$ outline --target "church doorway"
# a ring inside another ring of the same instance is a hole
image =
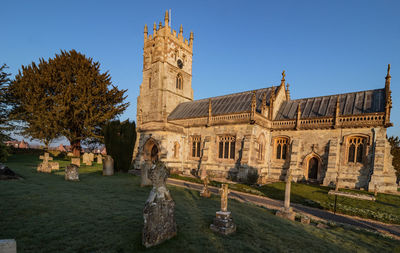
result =
[[[150,157],[152,162],[154,163],[154,162],[158,161],[158,149],[156,145],[153,145],[152,149],[151,150],[151,157]]]
[[[308,179],[311,180],[317,180],[318,178],[318,165],[319,161],[318,160],[316,157],[313,157],[309,160],[308,165]]]
[[[154,163],[159,160],[159,148],[156,142],[153,138],[151,138],[147,140],[143,148],[143,156],[145,161],[149,163]]]

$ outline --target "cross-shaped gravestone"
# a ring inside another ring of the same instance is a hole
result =
[[[46,152],[44,155],[45,156],[40,156],[39,159],[43,160],[43,163],[49,163],[47,162],[53,160],[53,158],[48,155],[50,154]]]

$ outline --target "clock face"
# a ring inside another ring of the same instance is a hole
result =
[[[183,67],[183,62],[179,59],[178,58],[177,65],[181,70]]]

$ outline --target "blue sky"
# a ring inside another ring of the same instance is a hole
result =
[[[400,97],[400,14],[400,1],[349,1],[168,1],[17,1],[2,0],[0,20],[2,27],[0,43],[0,63],[6,63],[14,76],[22,65],[27,65],[41,57],[48,58],[62,50],[75,49],[100,62],[103,70],[110,72],[114,84],[122,89],[126,89],[130,106],[120,118],[136,119],[136,102],[142,77],[143,26],[163,21],[165,10],[172,9],[172,26],[176,31],[183,23],[184,35],[188,39],[189,31],[194,31],[193,79],[192,84],[195,99],[266,87],[279,84],[282,70],[286,70],[286,79],[291,85],[291,95],[293,99],[380,88],[384,87],[387,64],[391,63],[393,106],[391,119],[395,126],[389,129],[389,135],[400,135]]]

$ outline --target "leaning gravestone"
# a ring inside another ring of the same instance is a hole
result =
[[[103,169],[103,175],[108,176],[110,176],[114,174],[114,162],[113,158],[109,155],[108,155],[104,158]]]
[[[79,167],[80,167],[80,157],[74,157],[76,158],[71,158],[71,164],[73,164]]]
[[[102,159],[103,159],[101,154],[99,154],[96,156],[97,160],[97,164],[102,164]]]
[[[216,212],[216,216],[214,219],[214,223],[210,225],[210,229],[216,232],[226,235],[233,233],[236,231],[236,226],[233,222],[233,220],[231,216],[231,212],[227,211],[229,190],[227,184],[222,184],[220,191],[221,195],[221,210]]]
[[[153,187],[145,204],[143,212],[144,220],[144,225],[142,237],[142,243],[146,248],[157,245],[173,237],[177,234],[177,229],[174,214],[174,208],[175,204],[166,186],[166,180],[169,174],[169,173],[165,165],[161,162],[158,162],[153,165],[149,171],[149,177],[153,183]]]
[[[65,180],[70,181],[79,181],[79,175],[78,166],[75,165],[75,164],[71,164],[67,166],[65,170]]]
[[[0,240],[0,253],[17,253],[17,245],[15,240],[13,239],[2,239],[4,240]]]
[[[50,166],[49,161],[53,160],[53,158],[49,156],[49,152],[48,154],[46,151],[44,155],[38,158],[44,161],[38,165],[37,170],[39,172],[43,172],[50,173],[52,169],[51,164]]]
[[[145,162],[141,167],[141,187],[152,185],[152,183],[149,178],[148,173],[149,169],[151,168],[153,164],[149,162]]]
[[[90,155],[88,153],[84,153],[84,155],[82,157],[82,161],[84,164],[88,166],[92,166],[92,161],[90,159]]]

